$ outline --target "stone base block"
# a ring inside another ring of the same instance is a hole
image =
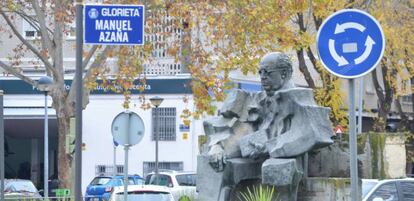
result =
[[[299,186],[298,195],[297,201],[351,201],[351,186],[349,178],[334,178],[312,177],[307,178],[303,178]]]

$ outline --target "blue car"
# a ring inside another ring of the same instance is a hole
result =
[[[87,187],[86,190],[85,197],[85,201],[105,201],[109,200],[110,194],[115,186],[122,186],[124,185],[123,180],[123,175],[118,175],[116,176],[99,176],[95,177]],[[129,175],[128,178],[128,184],[133,185],[139,185],[144,183],[144,182],[143,178],[138,175]]]

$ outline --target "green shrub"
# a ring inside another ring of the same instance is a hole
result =
[[[189,196],[185,195],[184,195],[180,197],[178,201],[192,201],[192,200]]]
[[[242,201],[272,201],[273,199],[277,199],[277,195],[275,192],[275,191],[274,187],[264,186],[260,185],[260,186],[256,187],[258,186],[253,187],[253,191],[250,190],[250,188],[247,188],[247,192],[242,192],[241,195],[241,199],[239,196],[239,200]]]

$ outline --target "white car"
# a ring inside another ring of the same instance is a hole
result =
[[[363,201],[414,201],[414,178],[406,178],[404,179],[397,179],[375,180],[367,180],[363,179],[362,181]]]
[[[17,179],[5,179],[4,182],[4,194],[5,200],[29,200],[33,199],[34,200],[38,199],[42,199],[41,194],[40,196],[39,192],[34,185],[31,180]]]
[[[197,176],[195,172],[180,171],[166,170],[160,170],[157,176],[153,173],[148,174],[145,181],[145,184],[155,185],[159,185],[168,187],[176,200],[179,200],[183,196],[187,196],[190,198],[197,199],[198,195],[196,191],[196,178]]]
[[[166,187],[154,185],[128,185],[127,190],[128,194],[127,195],[127,201],[175,201],[174,198],[168,188]],[[110,201],[124,201],[124,186],[116,186],[118,187],[114,187],[111,193],[110,197]]]

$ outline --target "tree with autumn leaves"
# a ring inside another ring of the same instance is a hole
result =
[[[366,10],[378,19],[384,30],[386,37],[386,52],[380,66],[373,73],[373,79],[380,104],[377,128],[383,131],[393,100],[398,104],[401,95],[412,94],[414,77],[413,56],[413,0],[403,1],[303,0],[252,0],[204,1],[159,1],[110,0],[103,3],[136,4],[144,4],[146,8],[146,22],[145,33],[150,34],[157,34],[164,39],[156,42],[146,41],[144,45],[135,47],[118,46],[87,46],[83,60],[85,87],[83,104],[86,108],[89,91],[97,85],[96,79],[103,79],[102,85],[125,95],[125,108],[129,107],[129,100],[133,98],[129,92],[129,87],[136,79],[145,84],[144,64],[155,60],[151,53],[158,47],[165,47],[167,53],[180,61],[184,69],[191,73],[193,94],[196,111],[185,110],[181,116],[187,121],[190,116],[199,117],[204,114],[213,114],[216,110],[213,102],[225,100],[225,90],[231,88],[229,74],[233,70],[256,73],[260,57],[268,52],[275,51],[291,52],[292,58],[298,61],[299,68],[309,87],[315,89],[315,97],[319,104],[332,108],[331,118],[335,124],[347,124],[343,100],[344,95],[340,88],[340,79],[328,73],[321,65],[317,58],[315,47],[315,36],[323,20],[335,11],[346,8],[358,8]],[[75,86],[66,92],[64,85],[65,68],[63,62],[65,50],[65,36],[71,32],[71,25],[75,16],[73,1],[31,0],[4,0],[1,6],[0,13],[2,20],[1,33],[17,39],[16,47],[10,53],[10,62],[0,62],[0,66],[11,74],[36,87],[38,82],[22,72],[19,60],[27,56],[38,58],[38,63],[54,81],[51,95],[58,120],[59,142],[58,158],[59,176],[63,187],[70,187],[70,170],[72,159],[70,155],[65,154],[65,137],[69,129],[69,118],[74,116],[74,108]],[[36,40],[25,40],[18,28],[18,24],[23,18],[41,34]],[[115,58],[117,72],[113,72],[114,67],[106,62],[107,58]],[[140,96],[144,108],[150,107],[144,96]],[[409,121],[406,111],[399,110],[401,117]],[[173,18],[172,23],[161,20],[166,16]],[[166,32],[160,32],[160,27],[169,27]],[[318,77],[311,76],[311,71],[317,71]],[[178,37],[171,30],[181,30]],[[306,62],[308,58],[311,65]]]
[[[184,20],[197,36],[186,40],[191,42],[191,49],[186,57],[190,58],[189,69],[193,76],[193,91],[197,107],[196,116],[205,111],[211,114],[216,110],[211,106],[214,101],[223,101],[223,95],[229,81],[229,72],[237,69],[245,73],[250,72],[256,73],[259,60],[261,56],[268,52],[275,51],[292,52],[292,59],[298,60],[298,66],[309,87],[315,89],[315,97],[318,103],[331,108],[331,119],[334,124],[347,125],[346,108],[343,100],[346,94],[341,91],[339,78],[332,75],[325,70],[317,58],[315,46],[316,34],[324,19],[336,11],[348,8],[353,8],[365,10],[377,18],[384,30],[386,41],[386,50],[381,64],[372,74],[373,81],[378,99],[379,112],[374,127],[376,131],[385,131],[386,124],[392,104],[396,104],[404,128],[408,128],[409,122],[408,111],[404,111],[401,106],[401,95],[413,94],[413,71],[413,16],[413,1],[396,1],[316,0],[268,0],[234,1],[210,1],[206,2],[192,1],[186,1],[166,3],[165,9],[172,15]],[[311,76],[311,71],[317,71],[318,77]],[[209,95],[214,94],[215,99]],[[307,63],[308,58],[311,64]]]

